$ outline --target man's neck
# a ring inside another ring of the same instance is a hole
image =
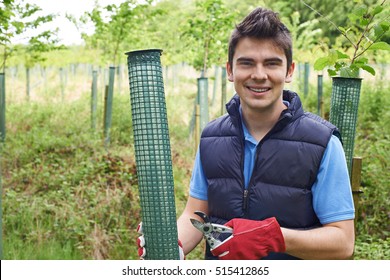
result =
[[[261,111],[257,110],[252,110],[249,108],[242,107],[242,116],[249,133],[255,138],[257,142],[260,142],[264,137],[273,127],[278,121],[283,110],[287,108],[282,102],[279,107],[279,104],[276,108],[272,108],[269,110],[265,110]]]

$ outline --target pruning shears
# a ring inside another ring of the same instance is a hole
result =
[[[227,233],[231,234],[233,233],[233,229],[229,227],[223,225],[211,223],[208,216],[204,213],[200,211],[197,211],[193,212],[204,220],[204,222],[201,222],[195,219],[190,219],[191,222],[193,226],[203,233],[204,237],[209,245],[211,249],[213,249],[220,245],[222,241],[218,239],[219,235],[223,233]]]

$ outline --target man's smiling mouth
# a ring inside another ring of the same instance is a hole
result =
[[[249,90],[259,93],[265,92],[271,89],[269,88],[259,88],[247,87]]]

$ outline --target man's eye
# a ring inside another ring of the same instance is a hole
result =
[[[271,61],[266,64],[269,66],[278,66],[282,64],[278,61]]]
[[[252,62],[248,61],[242,61],[238,64],[246,66],[252,65]]]

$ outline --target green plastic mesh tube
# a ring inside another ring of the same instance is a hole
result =
[[[207,124],[209,120],[208,101],[208,78],[202,77],[198,79],[198,103],[200,106],[200,126],[201,132]]]
[[[179,259],[174,189],[170,143],[162,71],[160,59],[161,50],[142,50],[127,53],[130,94],[134,139],[137,170],[143,226],[146,245],[146,258],[150,260]]]
[[[5,123],[6,119],[6,102],[5,81],[5,75],[4,73],[0,73],[0,142],[4,142],[5,141],[6,133],[6,127]]]
[[[330,114],[330,122],[337,126],[341,134],[349,173],[351,176],[352,161],[353,157],[354,145],[357,121],[358,113],[358,109],[360,96],[361,82],[360,78],[353,79],[349,78],[334,77],[332,81],[332,90]]]

